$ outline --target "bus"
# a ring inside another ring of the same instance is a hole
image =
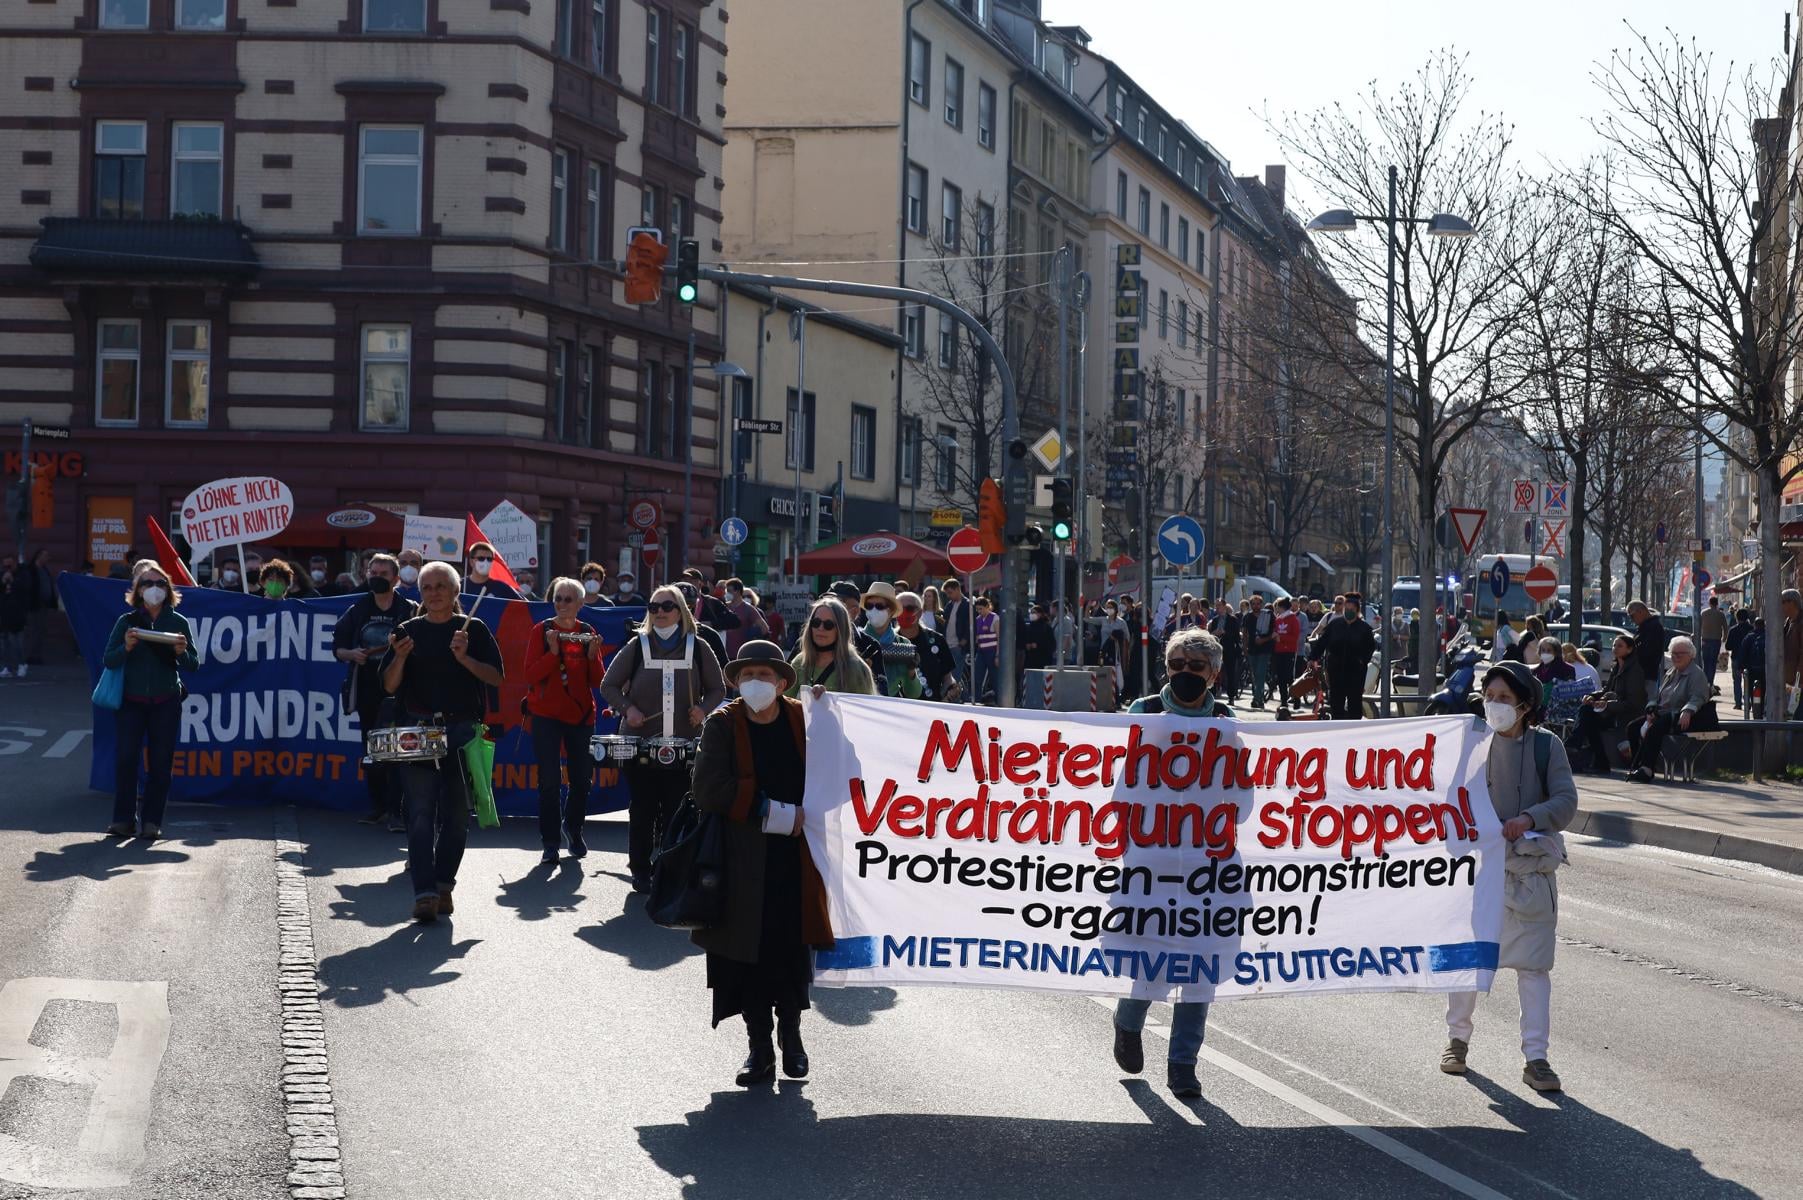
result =
[[[1528,597],[1523,587],[1527,572],[1535,565],[1545,564],[1558,572],[1561,560],[1548,556],[1534,556],[1526,554],[1491,554],[1478,557],[1472,578],[1475,601],[1471,615],[1474,635],[1487,640],[1494,636],[1496,615],[1499,608],[1510,616],[1512,622],[1518,622],[1527,615],[1543,612],[1545,608]],[[1489,581],[1490,572],[1499,559],[1507,565],[1510,581],[1505,594],[1499,599],[1493,594]],[[1556,600],[1570,610],[1569,584],[1558,585]]]

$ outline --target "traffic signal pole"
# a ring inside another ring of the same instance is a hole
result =
[[[1000,345],[982,323],[956,303],[927,291],[907,287],[740,272],[712,266],[700,266],[698,276],[721,284],[742,283],[768,288],[874,298],[927,306],[957,321],[976,340],[994,368],[1002,395],[1002,420],[1001,443],[1005,446],[1019,438],[1018,397],[1014,377]],[[1015,663],[1017,622],[1025,602],[1024,576],[1015,559],[1017,551],[1002,554],[1000,568],[1004,603],[999,626],[998,702],[1004,707],[1016,707],[1018,679]],[[1010,457],[1005,459],[1006,472],[1024,472],[1024,464]]]

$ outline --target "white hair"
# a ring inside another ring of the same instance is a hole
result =
[[[1668,643],[1667,650],[1668,655],[1681,647],[1693,658],[1697,657],[1696,645],[1689,636],[1677,635]]]
[[[1183,653],[1187,658],[1193,650],[1196,656],[1208,661],[1212,670],[1220,670],[1224,660],[1224,648],[1219,640],[1213,634],[1198,628],[1190,628],[1175,634],[1166,642],[1166,654]]]
[[[422,589],[429,576],[445,575],[449,577],[453,592],[461,593],[462,589],[462,579],[458,571],[448,562],[434,560],[425,564],[420,568],[417,583]]]

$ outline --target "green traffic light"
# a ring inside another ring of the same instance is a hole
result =
[[[681,302],[687,304],[693,304],[697,297],[697,287],[693,284],[684,283],[678,288],[678,297]]]
[[[1072,535],[1072,526],[1067,522],[1054,522],[1052,529],[1054,539],[1060,541],[1069,540]]]

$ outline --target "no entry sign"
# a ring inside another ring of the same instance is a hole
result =
[[[643,543],[640,548],[640,554],[644,567],[648,569],[656,566],[661,556],[661,535],[655,530],[645,531]]]
[[[966,526],[953,533],[948,541],[946,554],[954,570],[961,574],[970,575],[988,565],[990,555],[982,549],[980,532],[976,529]]]
[[[1529,570],[1524,579],[1523,589],[1528,596],[1537,603],[1546,603],[1556,595],[1558,583],[1557,575],[1549,565],[1537,564]]]

